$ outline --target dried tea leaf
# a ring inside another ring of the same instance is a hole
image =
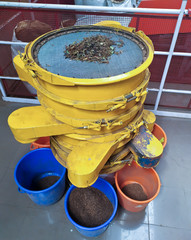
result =
[[[75,41],[74,43],[67,46],[65,48],[64,54],[65,58],[69,58],[69,59],[82,61],[93,62],[105,63],[109,63],[108,58],[113,54],[117,54],[117,55],[122,53],[122,51],[116,51],[115,45],[119,47],[119,48],[123,46],[124,42],[121,40],[115,42],[107,37],[99,34],[91,37],[85,37],[81,42],[77,42]]]

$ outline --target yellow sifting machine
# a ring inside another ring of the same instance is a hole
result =
[[[141,167],[151,167],[156,166],[163,151],[162,145],[151,133],[156,118],[153,113],[143,109],[143,105],[147,95],[147,87],[150,76],[148,68],[152,61],[154,52],[151,40],[141,31],[135,32],[135,29],[123,27],[118,22],[103,22],[91,26],[75,26],[52,31],[41,36],[27,45],[23,54],[17,55],[13,60],[20,79],[29,83],[36,89],[41,106],[25,107],[15,111],[8,117],[8,123],[16,139],[22,143],[30,143],[43,136],[50,136],[52,151],[57,160],[68,169],[68,176],[71,182],[78,187],[86,187],[92,185],[101,173],[112,173],[122,168],[127,162],[131,163],[133,158]],[[65,47],[74,42],[79,42],[86,38],[102,34],[117,43],[124,42],[123,47],[116,43],[115,48],[121,53],[110,56],[109,63],[103,63],[71,60],[64,56]]]

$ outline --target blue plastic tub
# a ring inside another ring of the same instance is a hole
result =
[[[103,224],[99,226],[95,227],[85,227],[80,225],[73,220],[70,215],[68,211],[68,203],[69,197],[72,191],[72,190],[76,188],[74,185],[71,186],[67,192],[65,197],[65,201],[64,205],[66,214],[68,218],[70,221],[81,234],[87,237],[95,237],[101,234],[106,230],[109,225],[109,224],[113,219],[116,213],[118,205],[118,202],[117,195],[112,185],[105,180],[101,178],[96,179],[98,180],[91,186],[98,189],[104,193],[112,203],[114,209],[112,214],[110,218]]]
[[[20,159],[15,169],[14,176],[19,192],[23,193],[27,193],[32,201],[39,205],[49,205],[53,204],[59,200],[63,195],[65,191],[65,180],[66,170],[55,158],[50,148],[42,148],[40,149],[34,150],[28,153]],[[38,180],[48,176],[58,176],[60,177],[57,182],[56,182],[51,186],[45,189],[41,190],[33,190],[33,183]]]

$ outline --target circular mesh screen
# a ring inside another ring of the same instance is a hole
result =
[[[67,77],[78,78],[101,78],[114,76],[126,73],[136,68],[142,64],[146,59],[148,55],[148,49],[145,43],[140,39],[132,34],[126,31],[120,31],[112,30],[106,27],[95,26],[87,27],[76,28],[64,30],[64,29],[54,33],[41,38],[35,43],[32,50],[34,59],[41,67],[52,73],[63,76]],[[99,35],[103,35],[109,38],[115,42],[123,41],[124,45],[121,47],[115,44],[116,51],[121,51],[121,54],[115,54],[111,55],[108,59],[109,63],[88,62],[84,62],[77,60],[72,60],[64,56],[65,47],[72,43],[82,41],[84,37],[89,37]]]

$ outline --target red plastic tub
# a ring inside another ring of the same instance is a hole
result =
[[[36,140],[36,141],[31,144],[30,149],[31,150],[33,150],[41,148],[50,148],[50,137],[40,137],[40,138]]]

